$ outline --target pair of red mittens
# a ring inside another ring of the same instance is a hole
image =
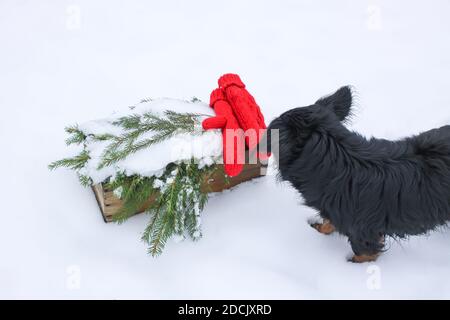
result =
[[[210,129],[222,129],[223,147],[223,154],[224,168],[227,175],[232,176],[236,176],[242,171],[243,165],[245,159],[243,153],[243,133],[230,105],[227,100],[223,92],[219,87],[218,89],[213,90],[210,97],[210,105],[215,111],[216,115],[217,116],[205,119],[202,123],[203,129],[207,130]]]
[[[210,106],[215,109],[216,117],[205,119],[202,123],[203,129],[222,129],[223,139],[223,153],[225,172],[230,176],[237,176],[242,170],[245,159],[242,141],[244,140],[250,152],[255,149],[263,136],[266,127],[263,116],[260,109],[252,95],[247,91],[244,84],[238,75],[234,74],[226,74],[218,79],[219,88],[216,89],[211,93]],[[258,153],[258,157],[266,159],[270,155]]]

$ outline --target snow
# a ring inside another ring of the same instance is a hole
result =
[[[141,102],[132,107],[117,111],[110,118],[88,121],[77,126],[88,138],[86,145],[90,158],[81,173],[92,178],[94,183],[100,183],[117,173],[124,173],[128,175],[154,176],[164,171],[166,165],[172,162],[189,160],[193,158],[198,163],[200,168],[206,165],[222,162],[222,137],[221,130],[209,130],[204,133],[200,124],[192,134],[182,133],[177,134],[160,143],[149,146],[110,166],[99,168],[105,148],[112,142],[108,141],[89,140],[89,135],[101,135],[110,134],[118,136],[122,135],[125,131],[113,123],[123,116],[128,116],[132,114],[139,115],[149,112],[164,117],[164,112],[169,110],[180,113],[191,113],[198,114],[199,123],[208,116],[214,116],[214,111],[204,102],[192,102],[184,100],[169,98],[160,98]],[[151,131],[141,135],[140,139],[150,139],[155,133]]]
[[[203,238],[197,242],[168,243],[162,256],[156,259],[149,257],[139,237],[149,217],[141,214],[120,225],[103,223],[92,190],[81,187],[72,171],[49,172],[46,165],[59,157],[73,155],[77,149],[64,146],[64,125],[103,117],[144,97],[168,96],[189,99],[194,95],[206,102],[221,73],[234,72],[239,74],[261,106],[268,121],[289,108],[306,105],[346,84],[354,85],[358,92],[358,108],[351,127],[365,135],[394,139],[450,123],[449,105],[450,45],[448,41],[450,1],[442,0],[429,2],[405,0],[281,1],[175,1],[151,2],[110,0],[16,1],[0,1],[0,102],[1,168],[2,222],[0,226],[0,298],[264,298],[313,299],[450,298],[450,232],[446,229],[406,241],[389,243],[390,248],[377,262],[359,265],[345,262],[351,251],[346,239],[338,235],[322,236],[306,224],[316,213],[301,205],[300,195],[271,175],[237,186],[234,190],[212,196],[201,216]]]

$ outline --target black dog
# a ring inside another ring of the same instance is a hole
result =
[[[293,109],[284,113],[269,125],[268,135],[272,134],[270,129],[279,129],[278,153],[272,142],[272,150],[278,163],[280,179],[290,182],[303,196],[305,204],[317,210],[325,222],[311,225],[320,232],[327,234],[336,231],[347,236],[354,253],[353,262],[374,261],[383,250],[385,236],[404,238],[408,235],[418,235],[445,225],[450,219],[450,126],[446,126],[398,141],[391,141],[373,138],[369,140],[358,134],[347,129],[343,123],[350,116],[352,104],[352,93],[350,87],[343,87],[334,94],[319,100],[312,106]]]

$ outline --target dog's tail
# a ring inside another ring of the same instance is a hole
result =
[[[448,125],[440,128],[431,130],[423,133],[419,135],[414,138],[414,145],[416,153],[426,158],[429,157],[441,156],[450,157],[450,125]]]

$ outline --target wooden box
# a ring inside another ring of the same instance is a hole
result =
[[[243,182],[262,176],[266,175],[266,166],[265,166],[258,162],[257,164],[245,164],[241,173],[237,176],[225,179],[223,172],[223,165],[217,165],[217,170],[210,176],[206,178],[202,186],[202,190],[209,192],[219,192],[233,187]],[[105,184],[97,184],[92,187],[94,192],[100,209],[105,222],[111,222],[115,213],[122,207],[122,201],[114,195],[113,191],[106,188]],[[136,214],[145,211],[154,200],[156,196],[152,196],[144,205]]]

